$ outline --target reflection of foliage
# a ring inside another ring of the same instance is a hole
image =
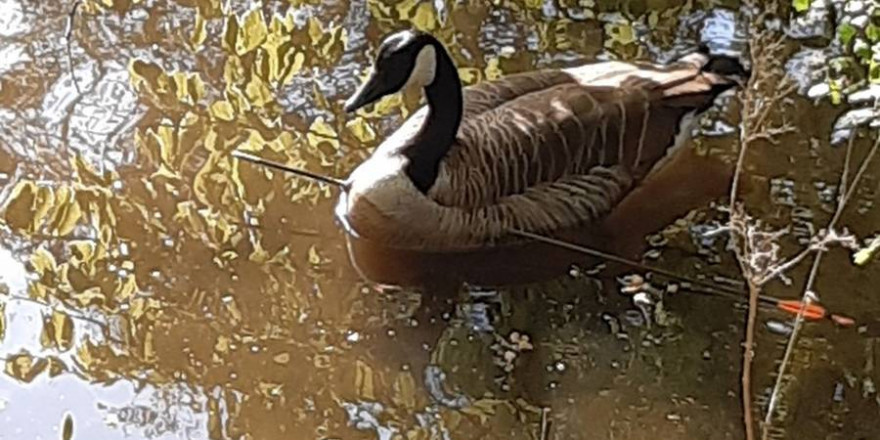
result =
[[[5,370],[6,374],[23,382],[31,382],[34,378],[45,370],[48,365],[47,360],[33,357],[24,351],[23,353],[12,356],[7,359]]]
[[[183,438],[201,438],[205,436],[199,432],[204,429],[204,422],[200,420],[199,414],[205,412],[207,401],[205,396],[182,385],[169,386],[151,392],[146,402],[117,407],[99,404],[97,408],[104,413],[106,422],[111,426],[120,426],[126,435],[131,435],[133,430],[138,430],[147,438],[163,437],[167,434],[177,434]]]
[[[219,0],[151,2],[144,0],[87,0],[81,13],[87,20],[119,18],[136,9],[148,12],[142,31],[124,37],[139,48],[124,64],[143,113],[135,130],[131,163],[98,173],[78,154],[69,163],[71,179],[49,182],[24,177],[12,189],[2,212],[2,221],[17,237],[40,244],[27,256],[34,276],[29,287],[30,299],[48,304],[63,303],[47,312],[40,340],[45,349],[74,355],[74,371],[99,384],[125,379],[167,388],[166,401],[175,400],[173,382],[188,382],[206,390],[222,390],[207,397],[210,437],[283,438],[300,429],[325,437],[338,435],[345,423],[342,402],[384,402],[379,421],[412,439],[441,438],[449,432],[480,433],[482,438],[509,437],[492,428],[534,421],[536,412],[524,401],[503,400],[491,379],[480,384],[472,406],[461,410],[440,407],[422,390],[420,372],[401,370],[376,354],[363,353],[343,335],[353,326],[366,333],[386,324],[387,319],[362,319],[367,302],[348,268],[339,242],[319,238],[338,234],[329,215],[330,190],[325,187],[240,163],[228,154],[235,149],[249,150],[270,159],[341,177],[358,164],[385,135],[418,106],[417,96],[392,96],[353,116],[341,117],[340,103],[326,91],[344,82],[335,76],[352,38],[340,11],[319,9],[317,0],[297,0],[240,11],[223,9]],[[597,13],[617,10],[616,2],[556,1],[557,15],[545,15],[543,1],[368,1],[367,54],[355,54],[357,63],[365,63],[383,33],[409,25],[435,33],[448,47],[466,84],[596,54],[603,48],[601,32],[613,34],[605,48],[625,58],[642,54],[633,33],[633,22],[671,31],[679,8],[627,13],[626,23],[604,26],[595,20]],[[7,361],[6,373],[26,383],[46,371],[57,375],[67,367],[57,358],[19,353]],[[155,407],[133,405],[127,409],[108,409],[124,424],[143,426],[165,419]],[[124,44],[103,41],[103,33],[81,25],[83,44],[90,54],[118,54]],[[105,317],[105,339],[85,337],[68,309]],[[464,356],[487,354],[490,342],[477,341]],[[8,152],[0,148],[0,172],[13,172],[6,165]],[[152,431],[157,435],[177,427],[170,420]],[[489,374],[497,373],[488,352]]]
[[[842,103],[847,96],[867,85],[875,85],[880,83],[880,8],[871,2],[867,2],[858,8],[849,6],[851,2],[836,2],[824,8],[837,7],[839,12],[835,15],[833,37],[830,56],[827,62],[828,69],[825,75],[832,103],[836,105]],[[794,2],[794,9],[801,13],[808,13],[811,2]]]

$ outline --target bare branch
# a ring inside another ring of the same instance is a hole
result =
[[[759,280],[779,264],[779,247],[775,241],[789,231],[763,231],[759,223],[753,222],[737,200],[737,196],[746,156],[750,146],[757,141],[767,141],[773,144],[779,143],[779,137],[794,130],[793,126],[784,120],[780,125],[769,122],[774,110],[786,103],[786,99],[795,89],[793,81],[786,76],[781,62],[785,44],[784,35],[767,29],[766,22],[778,5],[760,5],[754,0],[745,0],[744,5],[749,15],[749,51],[752,63],[752,74],[741,97],[741,127],[739,135],[740,149],[730,190],[729,213],[729,223],[730,239],[741,270],[747,282],[749,293],[749,306],[744,339],[741,377],[743,421],[746,440],[755,439],[752,404],[751,377],[758,299],[761,295],[761,284]]]

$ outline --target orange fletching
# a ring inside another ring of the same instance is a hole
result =
[[[822,306],[812,303],[805,306],[804,316],[805,319],[816,320],[824,318],[826,315],[826,311]],[[778,308],[789,313],[797,315],[804,304],[800,301],[792,300],[785,300],[783,301],[779,301],[777,305]]]

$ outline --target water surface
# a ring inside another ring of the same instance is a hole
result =
[[[418,96],[392,97],[355,116],[342,114],[341,103],[360,81],[383,34],[408,26],[429,30],[447,44],[465,82],[472,83],[515,72],[602,59],[670,59],[706,41],[717,52],[741,53],[744,34],[735,2],[675,1],[390,1],[360,0],[267,2],[88,0],[78,9],[69,47],[65,35],[70,3],[6,0],[0,1],[0,283],[0,351],[6,370],[0,377],[0,439],[59,439],[65,417],[73,420],[73,438],[228,439],[540,439],[543,418],[551,439],[742,439],[739,374],[744,311],[730,301],[682,292],[666,293],[660,309],[650,310],[651,325],[628,297],[592,279],[586,266],[554,281],[492,290],[457,286],[438,289],[381,289],[360,279],[349,263],[344,238],[332,216],[334,189],[233,161],[228,153],[237,148],[330,175],[345,176],[418,105]],[[853,267],[848,252],[834,250],[821,270],[817,289],[825,306],[856,318],[860,328],[837,328],[828,323],[810,323],[800,339],[776,422],[778,438],[849,439],[880,437],[877,360],[878,266]],[[845,107],[832,104],[817,58],[842,52],[828,10],[849,21],[870,6],[812,0],[819,21],[797,27],[789,69],[803,84],[786,115],[799,129],[776,144],[761,144],[748,156],[748,207],[774,227],[793,226],[782,251],[793,252],[829,219],[845,149],[830,146],[832,128]],[[725,219],[720,196],[648,235],[646,261],[695,277],[738,281],[738,269],[720,237],[702,235]],[[723,105],[704,120],[694,147],[697,155],[730,163],[735,155],[735,106]],[[787,337],[768,331],[767,321],[787,322],[791,317],[763,309],[759,321],[754,390],[761,410]],[[878,231],[876,166],[870,168],[843,223],[862,238]],[[792,285],[773,283],[767,293],[786,298],[799,296],[805,266],[791,271]],[[869,124],[872,102],[855,100],[853,105]],[[855,144],[860,159],[870,144],[864,138]]]

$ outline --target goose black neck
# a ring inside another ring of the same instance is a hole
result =
[[[438,175],[440,163],[446,155],[455,140],[462,116],[463,108],[462,86],[455,66],[448,53],[438,42],[434,46],[437,58],[434,80],[425,89],[428,112],[421,128],[409,146],[404,149],[403,154],[410,160],[404,171],[419,190],[425,194],[432,187]]]

